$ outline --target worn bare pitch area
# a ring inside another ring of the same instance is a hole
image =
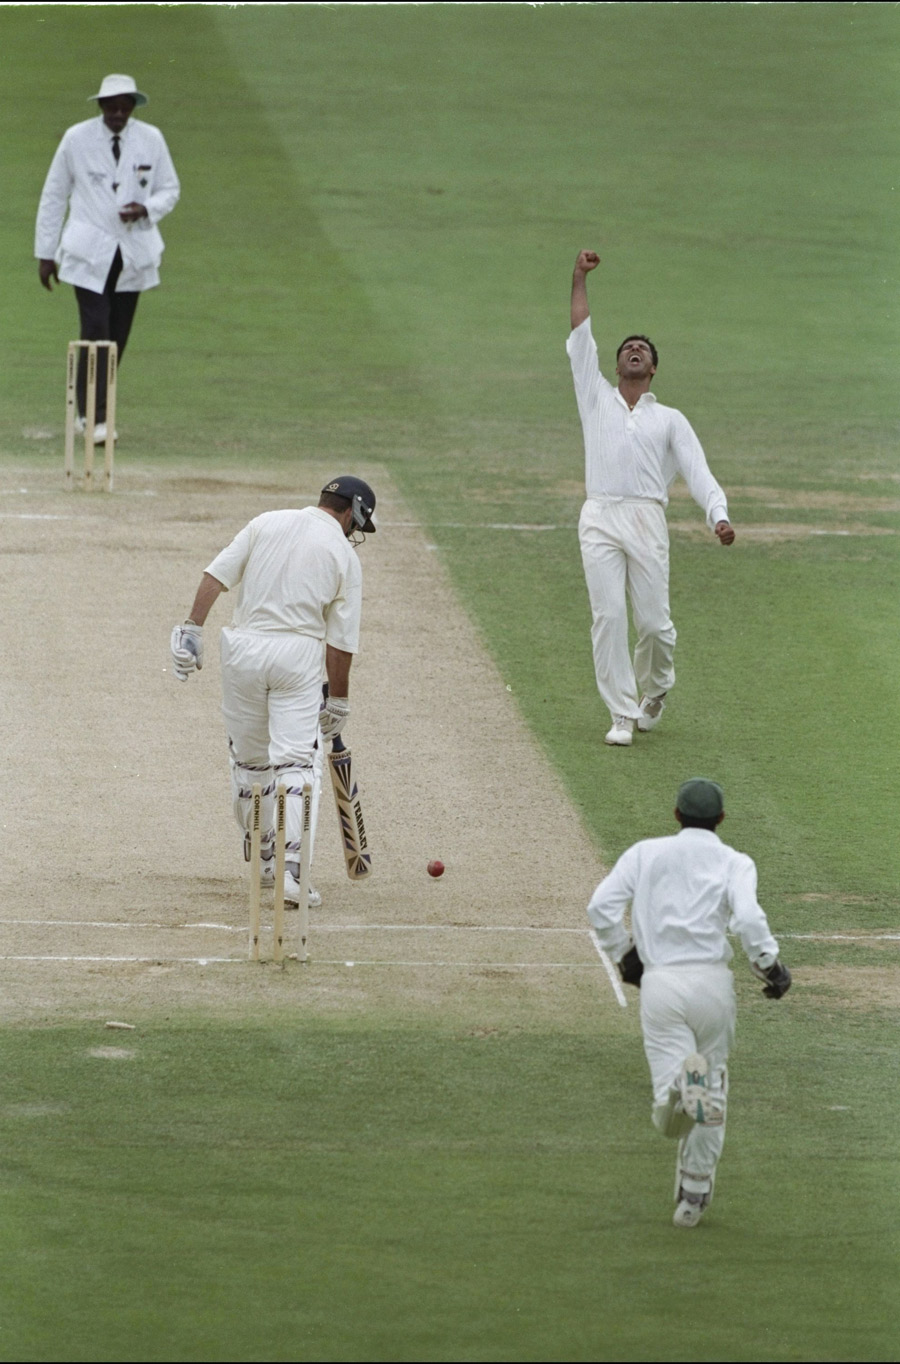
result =
[[[182,1008],[255,1016],[269,1008],[457,1008],[468,990],[504,998],[506,1009],[566,1011],[570,989],[582,986],[615,1011],[585,933],[584,904],[602,869],[561,787],[526,731],[508,691],[453,596],[440,563],[380,469],[363,470],[378,490],[380,530],[361,550],[365,579],[363,650],[354,670],[348,735],[362,791],[377,871],[368,884],[353,885],[344,874],[330,792],[325,793],[314,871],[325,905],[312,916],[310,966],[252,966],[246,962],[247,897],[240,836],[230,811],[224,731],[219,709],[218,630],[229,618],[227,597],[219,601],[208,627],[203,675],[179,685],[168,670],[169,629],[187,613],[201,570],[246,521],[265,509],[310,502],[333,469],[304,464],[293,482],[283,470],[126,470],[114,495],[62,492],[60,468],[6,474],[0,493],[3,536],[5,673],[0,704],[9,787],[3,822],[6,855],[0,868],[0,964],[2,1016],[7,1022],[146,1017]],[[440,856],[448,869],[438,882],[426,876],[426,862]]]

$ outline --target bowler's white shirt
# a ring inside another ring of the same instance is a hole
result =
[[[252,520],[205,570],[229,589],[238,588],[232,624],[238,630],[269,632],[295,632],[324,640],[327,644],[351,654],[358,651],[362,593],[362,573],[358,558],[335,517],[318,507],[267,512]]]
[[[122,251],[123,268],[116,285],[117,291],[141,291],[159,284],[159,266],[165,245],[156,223],[175,206],[180,194],[179,181],[162,133],[156,127],[131,118],[120,135],[120,156],[117,164],[113,155],[112,133],[100,115],[69,128],[62,138],[47,175],[38,210],[35,237],[35,258],[57,260],[60,280],[101,293],[117,249]],[[118,211],[131,201],[145,205],[148,217],[132,223],[122,223]]]
[[[724,491],[710,473],[702,446],[686,418],[678,410],[658,403],[652,392],[643,393],[632,412],[619,391],[601,374],[589,317],[570,333],[567,344],[584,438],[586,497],[651,499],[667,506],[669,487],[678,473],[684,477],[692,497],[704,511],[710,530],[720,521],[729,519]]]
[[[726,933],[737,934],[749,959],[766,967],[778,957],[778,947],[757,899],[757,872],[752,859],[723,843],[715,832],[689,827],[672,836],[640,841],[625,852],[595,891],[587,910],[601,945],[616,962],[629,947],[629,935],[623,923],[626,908],[631,905],[631,932],[644,968],[729,962],[733,954]]]

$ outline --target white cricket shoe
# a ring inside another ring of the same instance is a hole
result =
[[[655,697],[642,696],[639,704],[642,715],[637,721],[637,727],[640,732],[648,732],[653,729],[660,719],[665,706],[665,698],[668,693],[663,693]]]
[[[679,1086],[683,1111],[698,1124],[709,1126],[721,1125],[724,1120],[724,1109],[721,1101],[710,1094],[709,1087],[709,1069],[707,1060],[702,1054],[696,1053],[688,1056],[683,1063],[679,1081]]]
[[[94,436],[94,444],[104,444],[107,438],[107,425],[104,421],[95,425]],[[114,431],[112,440],[117,441],[118,437],[117,431]]]
[[[84,433],[86,426],[86,420],[84,416],[76,415],[74,422],[74,429],[75,433],[80,435]]]
[[[611,728],[604,737],[604,742],[609,745],[618,746],[630,746],[633,741],[634,720],[624,716],[617,716],[613,718],[613,723]]]
[[[295,882],[289,887],[287,880],[285,886],[285,910],[290,911],[297,911],[299,907],[299,888]],[[322,904],[322,894],[310,883],[307,900],[309,909],[319,909]]]
[[[707,1208],[708,1204],[703,1195],[690,1195],[681,1190],[680,1198],[673,1217],[673,1225],[680,1227],[691,1228],[698,1224]]]

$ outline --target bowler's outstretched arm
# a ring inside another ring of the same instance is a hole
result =
[[[577,258],[573,274],[571,302],[571,327],[573,331],[590,316],[590,312],[586,284],[586,275],[600,264],[600,258],[597,253],[589,250],[582,250]]]

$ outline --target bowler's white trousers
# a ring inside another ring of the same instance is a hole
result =
[[[723,1114],[721,1125],[696,1124],[679,1143],[675,1194],[685,1179],[692,1191],[711,1193],[717,1164],[724,1144],[727,1097],[727,1060],[735,1035],[736,1006],[732,971],[724,963],[652,967],[645,970],[641,978],[640,1001],[644,1047],[653,1082],[653,1123],[661,1128],[671,1089],[676,1086],[685,1057],[698,1051],[706,1057],[709,1067],[710,1096],[721,1103]]]
[[[256,632],[224,628],[221,633],[221,668],[224,716],[229,744],[233,807],[238,824],[246,831],[250,830],[253,784],[260,783],[263,794],[261,817],[263,861],[274,856],[274,795],[277,784],[286,784],[286,863],[299,863],[302,822],[302,788],[307,781],[313,785],[311,855],[321,786],[322,746],[316,747],[324,674],[325,641],[291,632]]]
[[[676,633],[669,611],[669,540],[664,508],[657,500],[629,498],[587,498],[579,519],[579,540],[593,620],[591,635],[598,692],[613,717],[640,718],[640,695],[657,696],[670,690],[675,680],[673,661]],[[637,637],[633,663],[629,655],[626,595],[630,602]]]

